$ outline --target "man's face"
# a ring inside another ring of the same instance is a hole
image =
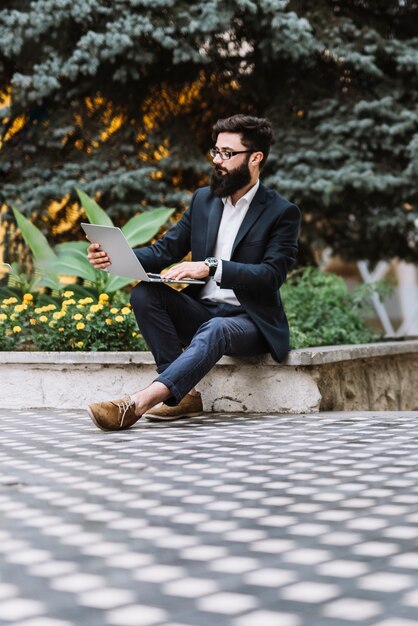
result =
[[[250,154],[247,147],[242,144],[240,134],[236,133],[219,133],[215,146],[218,151],[233,152],[240,152],[244,151],[244,153],[235,155],[228,159],[223,160],[219,154],[213,158],[213,168],[211,176],[210,185],[213,194],[218,197],[227,197],[232,195],[247,185],[251,182],[251,173],[248,165]]]

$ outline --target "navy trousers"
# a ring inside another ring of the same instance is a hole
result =
[[[205,300],[197,300],[162,283],[151,283],[141,282],[132,291],[131,302],[138,326],[155,359],[159,375],[155,380],[167,386],[172,395],[165,403],[175,406],[210,370],[223,355],[238,356],[255,356],[269,351],[268,345],[260,332],[242,307]]]

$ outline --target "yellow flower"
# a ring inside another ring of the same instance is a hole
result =
[[[93,303],[94,299],[90,297],[86,297],[84,300],[84,304],[89,304]]]
[[[56,322],[57,321],[53,320],[51,321],[50,321],[48,325],[50,326],[48,327],[54,328],[56,326]]]
[[[119,309],[115,307],[112,307],[110,310],[111,313],[114,314],[118,313],[119,311]]]
[[[35,307],[35,312],[36,314],[43,313],[44,309],[43,307],[37,307],[36,309]]]
[[[137,336],[137,332],[134,331],[130,334],[132,334],[132,337],[136,337]]]
[[[7,320],[7,315],[3,313],[1,314],[0,315],[0,320]]]
[[[15,305],[14,310],[14,311],[18,313],[23,311],[27,309],[27,305],[26,304],[22,304],[20,305]]]
[[[59,333],[60,332],[63,332],[65,330],[63,329],[65,328],[62,327],[58,328]]]
[[[13,327],[13,333],[16,333],[14,334],[21,332],[22,328],[21,330],[21,327],[16,325],[16,326]]]
[[[49,305],[45,307],[45,311],[52,311],[56,309],[56,305],[55,305],[51,303],[50,305],[49,303]]]
[[[17,319],[18,317],[19,316],[15,313],[13,313],[10,315],[10,319],[13,320]]]
[[[106,318],[105,321],[105,322],[107,325],[111,325],[112,324],[112,320],[110,318]]]
[[[43,315],[39,317],[39,321],[44,323],[48,321],[48,317],[44,315]]]
[[[64,312],[60,311],[56,311],[58,312],[54,312],[52,316],[53,318],[53,319],[57,320],[61,319],[64,315]]]
[[[73,318],[75,320],[81,320],[83,317],[83,315],[79,313],[78,313],[74,315]]]
[[[119,315],[115,317],[115,321],[118,322],[122,322],[124,321],[124,317],[120,315]]]
[[[30,322],[31,325],[36,325],[37,321],[35,318],[30,318],[29,322]]]
[[[7,304],[14,304],[18,302],[17,298],[13,297],[12,297],[8,299]]]
[[[63,295],[66,298],[71,298],[74,294],[74,292],[69,290],[68,290],[64,292]]]
[[[126,306],[122,308],[121,311],[124,315],[126,315],[130,314],[130,308]]]
[[[92,320],[94,317],[94,315],[90,313],[86,315],[86,319],[88,320]]]
[[[23,301],[26,302],[31,302],[33,299],[33,295],[29,293],[25,293],[23,297]]]
[[[78,322],[76,326],[76,329],[79,330],[83,330],[85,328],[85,324],[82,322]]]
[[[90,311],[93,313],[95,313],[102,309],[102,306],[97,304],[95,305],[91,305],[90,307]]]
[[[76,301],[73,299],[69,299],[62,302],[63,307],[64,306],[68,306],[71,305],[76,304]]]
[[[77,341],[75,345],[80,348],[84,346],[84,342],[82,341]]]
[[[109,301],[109,295],[107,293],[103,293],[99,295],[99,302],[105,302]]]

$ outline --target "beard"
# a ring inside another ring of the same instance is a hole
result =
[[[229,171],[217,165],[213,166],[210,183],[210,187],[213,194],[217,197],[227,197],[232,195],[250,183],[251,177],[248,166],[249,156],[244,163],[235,169]]]

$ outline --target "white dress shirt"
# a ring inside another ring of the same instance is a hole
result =
[[[240,304],[235,295],[232,289],[222,289],[216,284],[221,282],[222,274],[222,260],[230,260],[233,244],[237,234],[252,201],[259,187],[259,179],[256,184],[243,196],[238,200],[235,206],[232,204],[231,197],[223,198],[224,207],[216,242],[213,256],[218,259],[218,266],[214,275],[202,289],[200,299],[207,299],[239,306]]]

